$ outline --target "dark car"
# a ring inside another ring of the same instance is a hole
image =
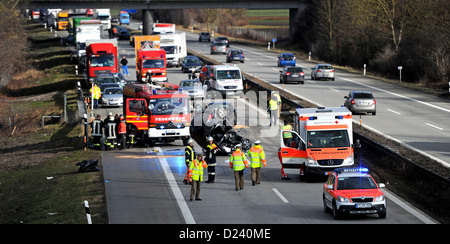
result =
[[[302,68],[300,67],[286,67],[281,70],[280,73],[280,83],[296,82],[299,83],[304,84],[304,72]]]
[[[210,37],[210,33],[208,32],[201,32],[199,36],[199,41],[201,41],[205,40],[209,42],[211,41]]]
[[[118,39],[124,39],[129,40],[130,36],[130,31],[127,29],[118,29],[117,32]]]
[[[186,56],[183,60],[181,64],[182,67],[181,68],[182,72],[187,73],[185,72],[190,72],[191,69],[195,69],[196,74],[197,73],[200,72],[202,64],[201,60],[196,56],[193,56],[189,55],[191,56]]]
[[[217,37],[215,41],[216,42],[218,42],[225,43],[227,48],[228,46],[229,48],[229,41],[227,37]]]
[[[233,61],[240,61],[242,63],[246,62],[245,61],[245,59],[243,51],[240,49],[231,49],[233,50],[229,50],[226,55],[226,62],[229,63]]]

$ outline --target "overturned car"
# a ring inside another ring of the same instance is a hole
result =
[[[196,108],[191,125],[191,135],[202,147],[206,147],[206,139],[210,136],[212,137],[214,142],[222,153],[229,154],[233,152],[234,148],[237,144],[242,144],[242,148],[245,152],[250,149],[252,145],[250,140],[245,137],[245,131],[233,128],[236,124],[237,120],[236,112],[232,103],[226,102],[213,102],[202,108]]]

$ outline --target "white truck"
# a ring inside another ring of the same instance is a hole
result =
[[[103,28],[103,24],[98,20],[81,20],[80,25],[76,27],[77,44],[76,42],[77,56],[78,60],[80,60],[86,53],[86,40],[96,40],[101,39],[102,32]]]
[[[152,35],[165,34],[171,33],[175,33],[175,29],[176,25],[172,23],[154,23],[152,29]]]
[[[184,32],[183,33],[171,34],[160,34],[160,45],[166,52],[166,65],[169,66],[174,66],[178,67],[181,65],[181,61],[187,56],[186,35]]]
[[[282,178],[288,178],[288,175],[293,174],[307,177],[313,175],[328,175],[337,168],[354,166],[354,148],[359,148],[360,144],[358,139],[353,145],[352,118],[352,114],[346,107],[320,107],[318,108],[297,108],[293,118],[292,130],[281,130],[280,137],[280,148],[278,152],[278,156],[281,164],[281,172]]]
[[[47,9],[47,26],[52,28],[55,29],[57,28],[57,18],[58,12],[62,10],[63,9]]]
[[[100,20],[105,28],[102,29],[107,30],[111,28],[111,18],[110,9],[96,9],[94,12],[94,18]]]

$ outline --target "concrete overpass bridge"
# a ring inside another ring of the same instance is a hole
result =
[[[298,11],[304,8],[305,4],[308,0],[29,0],[22,4],[22,8],[38,9],[51,8],[74,9],[80,9],[91,8],[96,9],[100,8],[119,9],[141,9],[143,12],[143,30],[144,34],[150,34],[152,19],[150,10],[168,9],[196,9],[213,8],[228,9],[232,8],[255,9],[289,9],[290,21],[289,20],[290,30],[290,36],[292,37],[295,28]]]

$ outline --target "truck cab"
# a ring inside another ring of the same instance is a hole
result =
[[[343,167],[348,167],[354,165],[354,151],[352,125],[352,113],[344,107],[326,108],[321,107],[317,108],[298,108],[293,117],[294,122],[292,126],[293,130],[281,130],[280,137],[280,148],[278,152],[279,159],[282,166],[282,178],[288,178],[288,175],[292,174],[307,178],[313,175],[328,175],[336,169]],[[284,136],[287,132],[293,137]],[[359,148],[359,140],[355,145]]]
[[[58,26],[58,30],[67,30],[69,26],[69,13],[67,12],[60,12],[59,11],[57,20]]]
[[[101,39],[99,40],[87,40],[86,43],[87,72],[88,80],[90,83],[94,80],[97,75],[102,74],[119,73],[118,64],[118,58],[117,39]]]

